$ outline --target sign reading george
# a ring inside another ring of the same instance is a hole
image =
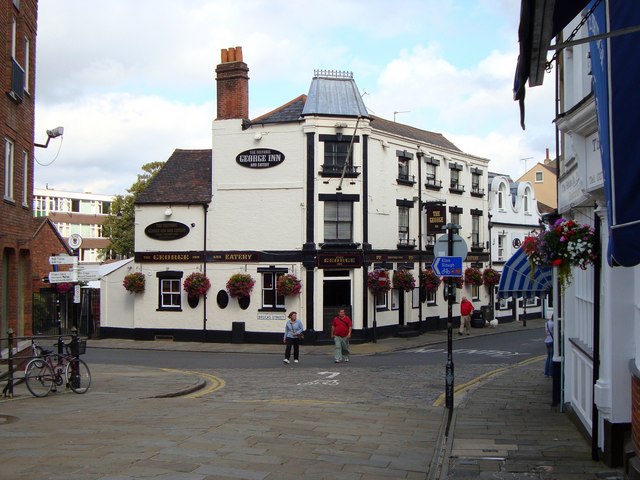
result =
[[[160,222],[152,223],[145,228],[145,234],[152,239],[164,241],[176,240],[184,237],[188,234],[190,230],[188,226],[179,222],[171,221],[162,221]]]
[[[442,205],[431,205],[427,204],[426,207],[427,229],[427,235],[436,235],[442,233],[443,229],[442,227],[446,224],[446,206]]]
[[[446,256],[442,257],[436,257],[432,264],[432,268],[435,274],[438,275],[448,277],[462,277],[462,257]]]
[[[268,149],[254,149],[250,150],[244,151],[237,155],[236,161],[239,165],[247,168],[258,169],[274,167],[280,164],[284,161],[285,157],[283,153],[276,150]]]

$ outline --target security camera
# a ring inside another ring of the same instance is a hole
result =
[[[60,126],[51,130],[47,130],[46,132],[49,138],[55,138],[59,136],[62,136],[64,132],[64,127]]]

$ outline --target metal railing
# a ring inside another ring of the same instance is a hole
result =
[[[2,365],[7,365],[7,371],[0,372],[0,380],[7,382],[2,391],[4,398],[13,398],[14,392],[14,386],[24,381],[24,376],[16,377],[16,372],[23,368],[30,360],[37,357],[31,354],[31,349],[29,355],[22,355],[26,349],[18,352],[18,342],[21,340],[30,340],[32,343],[36,340],[55,340],[54,347],[57,346],[59,356],[64,353],[65,346],[69,348],[75,358],[77,358],[81,352],[79,345],[80,339],[76,328],[72,327],[72,333],[69,335],[53,335],[15,336],[12,328],[7,330],[7,337],[0,339],[0,350]],[[70,338],[69,342],[65,343],[65,338]],[[6,350],[4,347],[6,342]]]

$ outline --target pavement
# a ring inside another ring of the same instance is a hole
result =
[[[197,371],[149,367],[90,364],[93,382],[88,394],[79,395],[63,390],[43,398],[33,398],[23,384],[15,386],[13,398],[0,399],[0,479],[124,480],[146,478],[167,480],[248,479],[330,479],[334,480],[421,479],[525,479],[556,480],[624,479],[623,471],[592,460],[590,441],[583,437],[566,413],[551,405],[552,381],[543,375],[544,354],[513,365],[501,364],[487,374],[486,369],[456,373],[455,405],[451,412],[443,406],[444,376],[427,377],[426,370],[400,372],[382,367],[367,369],[357,368],[358,356],[410,350],[447,342],[446,330],[405,338],[396,337],[351,346],[351,364],[332,364],[332,345],[301,346],[301,363],[310,355],[326,356],[327,367],[314,370],[281,365],[283,345],[223,344],[189,342],[89,339],[87,349],[102,348],[180,350],[197,352],[262,354],[259,361],[274,363],[252,371],[214,368]],[[472,336],[495,335],[523,328],[540,330],[542,345],[542,319],[528,319],[525,327],[520,321],[501,324],[496,328],[472,329]],[[459,337],[454,330],[454,348],[459,348],[468,337]]]

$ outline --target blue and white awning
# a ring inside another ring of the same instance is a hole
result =
[[[528,258],[522,249],[518,249],[514,255],[505,263],[500,279],[498,290],[498,298],[504,298],[513,297],[517,298],[522,297],[529,298],[538,296],[539,297],[551,290],[553,283],[552,267],[546,267],[536,266],[532,275],[531,266]]]

